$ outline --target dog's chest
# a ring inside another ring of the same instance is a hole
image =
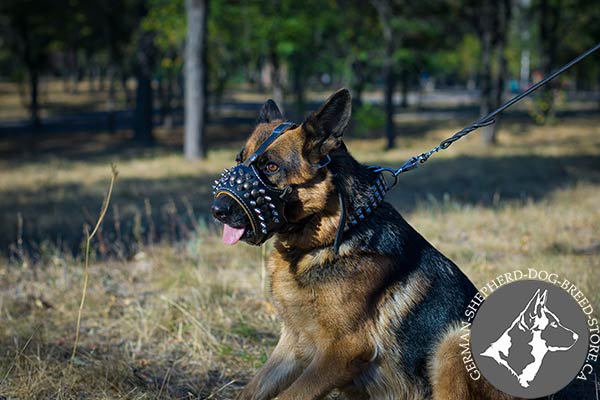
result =
[[[339,330],[347,327],[354,311],[348,311],[353,299],[348,299],[348,293],[353,292],[347,288],[353,283],[351,276],[340,276],[335,267],[327,262],[327,257],[317,252],[292,260],[275,251],[270,260],[270,265],[272,293],[281,318],[288,327],[307,336],[312,340],[335,335]]]
[[[309,253],[298,258],[285,257],[285,254],[274,251],[269,264],[271,279],[272,294],[279,314],[285,326],[312,342],[327,341],[358,329],[373,315],[368,311],[368,300],[380,278],[377,271],[381,271],[380,264],[366,257],[341,261],[337,260],[326,250]]]
[[[321,298],[322,293],[318,285],[313,285],[305,286],[300,283],[297,276],[291,271],[289,263],[277,263],[271,270],[272,294],[280,316],[285,324],[289,326],[293,331],[299,332],[303,332],[311,336],[320,335],[320,331],[322,330],[321,317],[327,311],[323,309]]]

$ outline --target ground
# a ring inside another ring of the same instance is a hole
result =
[[[33,154],[24,153],[0,159],[0,321],[0,398],[100,398],[230,399],[265,360],[278,338],[278,320],[267,293],[268,282],[263,274],[264,249],[241,244],[229,248],[221,243],[219,227],[207,217],[211,182],[224,167],[231,165],[240,142],[216,146],[205,162],[186,163],[174,146],[123,150],[113,142],[121,136],[95,133],[93,141],[86,141],[87,136],[39,141],[40,148]],[[476,133],[458,143],[400,179],[399,186],[387,196],[413,226],[461,268],[479,287],[503,272],[530,267],[555,272],[572,280],[589,298],[597,311],[600,305],[600,117],[567,116],[554,126],[536,126],[520,117],[502,122],[498,146],[485,148]],[[348,139],[348,147],[361,162],[396,166],[410,156],[427,149],[461,127],[457,122],[399,137],[399,150],[384,152],[382,139]],[[95,240],[86,302],[84,306],[79,350],[71,368],[69,364],[83,279],[83,264],[80,251],[83,225],[94,222],[109,180],[111,160],[120,172],[102,235]],[[11,152],[3,141],[0,151]],[[60,140],[70,142],[62,150]]]

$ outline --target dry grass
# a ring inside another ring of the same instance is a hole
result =
[[[173,151],[155,150],[80,158],[45,157],[38,159],[0,161],[0,217],[6,239],[17,243],[17,212],[21,212],[25,221],[24,240],[34,225],[42,237],[69,230],[81,239],[81,227],[86,221],[84,206],[95,216],[109,178],[108,161],[117,161],[120,174],[104,229],[104,245],[115,246],[114,225],[119,219],[122,226],[134,223],[135,214],[141,222],[140,241],[131,257],[95,259],[90,266],[90,282],[83,316],[80,345],[72,372],[67,371],[83,274],[82,261],[62,252],[57,244],[38,245],[36,263],[29,256],[13,254],[0,260],[0,395],[9,398],[125,398],[129,399],[174,398],[229,399],[253,373],[253,369],[262,363],[277,340],[278,322],[272,306],[262,293],[260,249],[244,245],[228,247],[221,244],[215,226],[200,222],[193,233],[191,219],[185,220],[189,230],[184,241],[148,245],[149,226],[144,199],[149,199],[153,215],[159,215],[172,201],[176,209],[170,211],[174,220],[188,218],[183,198],[187,197],[193,216],[201,216],[209,203],[211,178],[232,161],[236,146],[212,152],[207,163],[186,163]],[[414,227],[453,260],[480,286],[500,273],[518,268],[546,269],[570,278],[587,294],[597,310],[600,306],[600,120],[568,120],[555,127],[527,127],[517,122],[505,123],[497,149],[482,148],[477,137],[466,139],[416,171],[405,176],[390,197]],[[403,138],[401,150],[381,153],[382,141],[350,140],[349,147],[361,161],[394,165],[416,152],[429,147],[453,129],[433,129],[423,136]],[[169,224],[169,219],[156,219],[154,224]],[[114,216],[114,206],[120,209],[120,218]]]

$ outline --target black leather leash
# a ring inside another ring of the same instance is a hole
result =
[[[476,129],[494,124],[496,122],[494,118],[511,106],[513,105],[548,83],[599,49],[600,49],[600,43],[597,44],[563,66],[539,82],[514,97],[496,109],[480,119],[459,131],[450,137],[442,141],[439,145],[428,151],[412,157],[405,161],[402,166],[396,169],[377,166],[370,167],[376,172],[386,172],[391,174],[393,181],[387,188],[388,191],[398,183],[398,175],[416,168],[421,164],[426,162],[433,154],[441,150],[447,149],[452,144]]]

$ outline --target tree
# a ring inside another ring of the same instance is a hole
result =
[[[545,76],[549,75],[553,70],[572,59],[597,43],[600,36],[600,26],[598,22],[600,15],[600,6],[598,2],[579,0],[532,0],[532,5],[533,20],[537,26],[532,30],[537,34],[535,52],[539,60],[539,71]],[[597,64],[589,61],[578,66],[566,74],[552,82],[538,95],[535,102],[534,115],[537,121],[543,123],[553,120],[555,105],[555,93],[561,86],[560,82],[568,81],[568,76],[574,76],[573,82],[580,87],[590,86],[594,80],[600,78],[600,69]]]
[[[136,57],[136,75],[137,79],[136,100],[136,104],[134,118],[134,140],[143,144],[153,144],[152,130],[153,126],[153,103],[152,74],[155,66],[156,50],[154,39],[155,34],[150,31],[146,31],[142,29],[138,35]],[[140,0],[138,7],[138,14],[141,20],[146,16],[147,12],[145,1]]]
[[[486,115],[501,104],[505,86],[506,76],[508,71],[506,54],[506,46],[511,16],[512,0],[481,0],[465,8],[467,16],[471,20],[481,42],[481,60],[479,78],[481,96],[480,105],[480,115]],[[496,123],[482,129],[482,139],[485,144],[491,145],[496,142],[499,123],[498,117]]]
[[[53,42],[58,35],[59,28],[55,22],[62,18],[57,11],[66,9],[65,4],[53,4],[49,2],[41,2],[33,0],[3,0],[0,4],[0,30],[8,38],[6,42],[10,48],[11,53],[15,55],[15,62],[25,69],[29,85],[29,100],[28,105],[32,126],[36,129],[41,125],[39,96],[39,85],[40,77],[47,65]]]
[[[91,22],[93,29],[91,34],[95,36],[99,42],[94,52],[106,52],[105,62],[106,76],[108,82],[107,125],[110,132],[114,132],[116,128],[116,119],[115,110],[117,101],[116,96],[115,78],[119,73],[125,77],[126,61],[130,56],[128,49],[131,42],[135,23],[135,0],[121,0],[117,2],[110,0],[88,0],[83,3],[87,8],[87,20]],[[91,40],[86,38],[86,42]]]
[[[386,148],[391,149],[395,147],[394,105],[393,96],[395,91],[396,81],[394,69],[394,54],[396,45],[396,41],[394,37],[392,26],[392,17],[390,1],[386,0],[371,0],[377,11],[380,21],[385,50],[384,53],[383,63],[384,97],[384,105],[386,117],[385,133],[387,140]]]
[[[451,45],[451,38],[455,37],[458,32],[452,24],[449,13],[447,1],[443,0],[433,0],[418,2],[403,0],[370,0],[377,11],[379,18],[383,41],[384,53],[382,61],[382,70],[384,85],[384,105],[386,117],[386,136],[388,149],[395,147],[396,131],[394,121],[394,95],[399,76],[402,83],[404,98],[406,102],[408,88],[410,79],[417,77],[419,73],[427,68],[431,63],[433,53]]]
[[[185,54],[185,107],[184,112],[185,116],[184,151],[185,158],[189,160],[203,159],[206,155],[205,136],[205,125],[207,104],[206,97],[206,72],[207,62],[206,53],[208,0],[186,0],[187,30]]]
[[[249,27],[254,31],[250,36],[253,41],[252,46],[263,65],[269,65],[271,73],[271,86],[273,97],[281,108],[286,89],[291,89],[295,106],[291,113],[287,111],[286,115],[298,118],[304,118],[305,98],[307,79],[326,70],[328,53],[341,54],[333,45],[339,32],[338,25],[342,20],[335,2],[315,0],[307,0],[300,2],[289,0],[279,0],[265,3],[259,6],[251,3],[247,6],[248,14],[254,17],[254,23]],[[287,81],[284,76],[284,71],[288,72]],[[286,88],[286,81],[291,82],[290,86]]]

